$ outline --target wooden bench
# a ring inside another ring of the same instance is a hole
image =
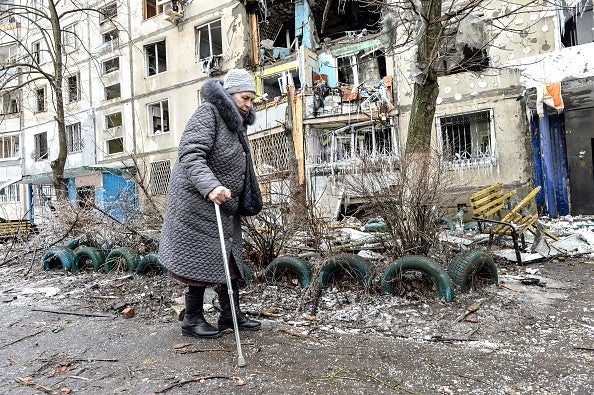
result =
[[[36,226],[28,220],[14,220],[12,221],[8,221],[0,222],[0,240],[5,240],[16,237],[21,236],[28,236],[36,232]]]
[[[541,190],[540,185],[534,188],[516,205],[509,210],[510,198],[517,193],[515,189],[508,192],[504,192],[502,183],[498,183],[470,195],[470,203],[473,210],[473,219],[477,221],[481,233],[489,233],[489,248],[492,243],[494,236],[511,236],[513,242],[518,264],[522,265],[521,251],[526,249],[524,234],[527,230],[535,234],[537,231],[534,225],[538,218],[538,213],[535,211],[529,211],[527,206],[533,201],[536,195]],[[520,239],[522,244],[521,250],[517,239]],[[546,233],[550,236],[555,236],[548,233]]]

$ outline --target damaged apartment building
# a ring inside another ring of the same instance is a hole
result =
[[[358,172],[362,158],[385,161],[396,171],[406,143],[419,66],[416,62],[416,33],[403,29],[411,18],[398,2],[358,0],[140,0],[133,2],[100,0],[90,3],[93,12],[75,11],[63,23],[64,37],[75,37],[64,56],[67,61],[65,93],[69,144],[66,171],[69,197],[75,202],[84,196],[106,204],[117,201],[123,188],[132,196],[139,195],[131,176],[136,174],[154,200],[166,202],[168,178],[185,124],[200,103],[200,87],[210,78],[222,78],[230,68],[245,67],[252,72],[258,88],[257,121],[248,131],[257,172],[267,199],[274,204],[293,175],[321,217],[339,219],[362,199],[340,183],[341,176]],[[556,0],[545,4],[527,0],[519,3],[497,0],[482,5],[468,16],[448,25],[439,49],[439,89],[431,144],[446,158],[452,176],[452,210],[465,203],[469,192],[498,181],[517,189],[544,186],[538,198],[544,212],[554,215],[593,213],[594,178],[592,174],[594,135],[592,129],[593,21],[591,0]],[[19,91],[7,84],[1,95],[0,205],[5,218],[18,219],[36,212],[36,190],[52,199],[50,162],[58,155],[52,91],[33,79]],[[47,46],[53,38],[38,31],[27,34],[27,25],[3,14],[0,56],[4,73],[10,73],[15,62],[40,54],[39,59],[51,60]],[[543,93],[558,82],[564,106],[551,106]],[[17,0],[1,1],[3,13],[14,3],[29,3]],[[47,12],[47,1],[32,2],[40,12]],[[17,29],[24,38],[20,46],[11,39]],[[73,2],[58,2],[61,9],[77,7]],[[130,200],[143,205],[142,198]]]
[[[594,140],[586,124],[592,117],[592,84],[594,51],[592,1],[564,0],[555,4],[490,2],[445,27],[445,37],[441,44],[439,62],[439,92],[431,143],[446,159],[452,177],[450,209],[454,212],[467,203],[468,193],[498,181],[521,191],[539,185],[543,188],[537,197],[540,211],[553,216],[594,212],[590,197],[594,190],[592,169]],[[286,175],[293,150],[283,148],[286,130],[290,130],[296,156],[300,181],[306,184],[308,195],[323,217],[339,219],[362,199],[340,183],[338,175],[357,172],[363,158],[381,159],[394,164],[395,170],[406,141],[418,68],[415,61],[416,41],[398,42],[405,34],[399,19],[406,15],[398,11],[398,3],[338,0],[318,1],[277,1],[246,1],[249,22],[251,56],[261,95],[257,122],[250,135],[258,172],[267,188]],[[543,105],[543,91],[556,84],[561,86],[565,107]]]

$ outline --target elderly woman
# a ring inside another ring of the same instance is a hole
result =
[[[201,88],[202,103],[189,120],[180,141],[177,160],[172,170],[168,190],[168,203],[159,245],[159,258],[171,276],[189,287],[185,297],[186,312],[181,326],[183,335],[198,337],[218,337],[225,328],[233,328],[232,315],[214,207],[213,203],[220,205],[222,221],[232,282],[232,294],[240,330],[260,330],[260,322],[249,319],[239,310],[239,298],[238,281],[243,272],[241,223],[238,211],[238,198],[243,190],[247,161],[252,159],[246,155],[240,139],[242,134],[247,141],[247,125],[255,123],[255,112],[252,107],[256,89],[254,80],[245,69],[231,69],[223,80],[209,80]],[[217,328],[205,320],[203,313],[203,303],[205,288],[216,285],[221,310]]]

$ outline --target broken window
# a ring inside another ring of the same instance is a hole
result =
[[[112,85],[104,87],[105,100],[109,100],[113,99],[118,98],[121,96],[121,92],[120,83],[117,83]]]
[[[120,112],[116,112],[109,114],[105,115],[105,129],[109,129],[122,126],[122,113]]]
[[[437,118],[437,129],[441,131],[441,139],[442,153],[448,161],[455,165],[471,165],[490,164],[494,162],[495,158],[493,143],[492,141],[494,134],[492,123],[492,114],[490,110],[484,111],[453,116],[448,116]]]
[[[2,98],[2,114],[15,114],[19,112],[19,92],[17,91],[4,94]]]
[[[106,150],[106,154],[111,154],[122,153],[123,151],[123,137],[119,137],[114,139],[110,139],[105,142]]]
[[[36,111],[38,112],[42,112],[46,111],[46,92],[45,87],[41,87],[43,88],[38,88],[36,91]]]
[[[329,0],[325,1],[317,1],[310,5],[320,39],[327,37],[333,40],[338,37],[362,34],[379,30],[381,14],[382,2],[373,3],[367,0],[353,0],[349,1],[343,0]]]
[[[115,57],[104,61],[102,63],[102,70],[104,75],[119,70],[119,57]]]
[[[158,5],[158,1],[156,0],[143,0],[143,12],[144,18],[145,20],[153,17],[163,12],[163,7],[162,5]]]
[[[563,16],[564,20],[561,40],[564,47],[569,47],[594,42],[594,17],[592,4],[592,0],[582,0],[572,7],[563,7]]]
[[[366,121],[358,125],[350,125],[334,130],[317,130],[312,136],[309,142],[310,152],[312,152],[312,163],[316,165],[323,165],[341,163],[347,163],[355,159],[364,158],[382,158],[393,156],[397,153],[392,128],[389,124],[381,122],[371,121]]]
[[[79,122],[71,125],[66,125],[67,152],[70,153],[81,152],[83,148],[83,143],[81,129],[81,123]]]
[[[37,41],[32,43],[32,47],[31,51],[32,59],[35,63],[40,64],[41,64],[42,60],[41,49],[41,41]]]
[[[487,27],[485,21],[477,17],[468,16],[457,24],[450,25],[444,29],[444,35],[441,44],[440,54],[441,54],[438,65],[438,72],[442,75],[448,75],[468,71],[481,71],[488,67],[490,62],[487,51],[488,39],[486,35]]]
[[[285,54],[289,53],[295,38],[295,5],[288,1],[269,2],[264,10],[259,15],[258,27],[260,43],[260,58],[268,56],[264,53],[269,50],[269,56],[274,58],[281,56],[282,49],[286,49]],[[273,53],[276,47],[277,53]]]
[[[116,17],[117,15],[117,3],[115,2],[110,4],[109,4],[99,10],[99,22],[102,23],[106,21]]]
[[[218,56],[222,56],[223,53],[222,48],[221,20],[218,20],[201,26],[196,28],[196,53],[199,61]]]
[[[67,96],[69,104],[70,103],[75,102],[80,100],[80,96],[79,81],[78,75],[74,75],[67,77],[67,90],[68,96]]]
[[[19,135],[12,135],[8,136],[0,136],[0,159],[13,158],[19,157],[20,151],[20,139]]]
[[[149,104],[147,107],[149,118],[149,128],[150,134],[157,134],[169,132],[169,121],[168,100],[164,100],[156,103]]]
[[[78,48],[78,23],[75,23],[65,27],[63,33],[62,43],[66,51],[66,52],[70,52]]]
[[[164,160],[150,163],[150,171],[149,188],[151,195],[166,195],[171,171],[170,160]]]
[[[47,159],[48,155],[47,135],[46,131],[42,133],[36,134],[35,133],[34,138],[35,149],[33,153],[33,160],[38,161],[43,159]]]
[[[118,29],[114,29],[102,34],[102,40],[104,44],[109,44],[113,46],[117,45],[118,43],[119,37],[119,33]]]
[[[262,90],[263,94],[267,94],[266,98],[267,97],[270,99],[283,96],[287,94],[287,85],[294,85],[296,90],[301,88],[301,83],[299,79],[299,75],[297,70],[289,70],[282,73],[264,77],[261,78],[262,84]]]
[[[150,44],[145,47],[145,58],[147,69],[147,76],[151,76],[167,71],[166,47],[165,40]]]

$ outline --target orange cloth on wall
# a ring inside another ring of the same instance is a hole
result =
[[[544,93],[543,102],[549,106],[558,109],[563,109],[564,105],[561,94],[561,82],[555,82],[545,86]]]

